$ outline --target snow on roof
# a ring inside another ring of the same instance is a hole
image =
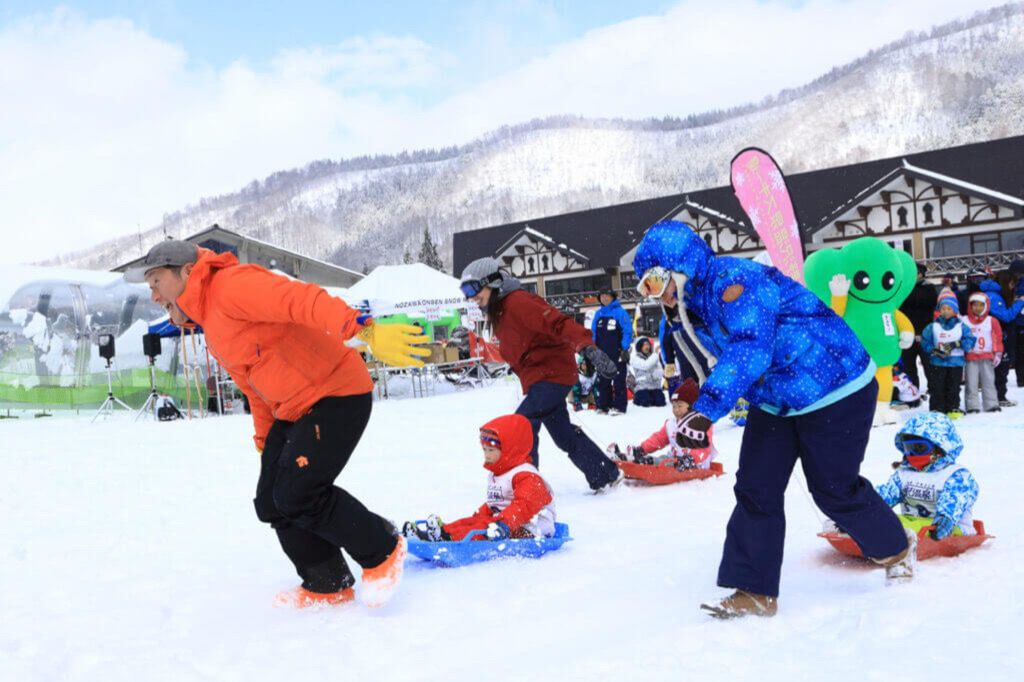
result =
[[[1019,207],[1024,207],[1024,200],[987,188],[977,185],[952,177],[911,165],[905,159],[903,162],[903,168],[932,179],[938,182],[947,184],[962,188],[969,193],[976,193],[980,195],[990,197],[1009,204]]]

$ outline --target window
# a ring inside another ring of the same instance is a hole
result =
[[[1024,250],[1024,228],[1001,232],[989,232],[985,233],[950,237],[941,237],[928,240],[927,245],[929,258],[935,258],[976,254],[994,253],[1007,251]]]
[[[547,280],[545,283],[545,292],[547,296],[554,296],[575,293],[593,292],[605,288],[610,288],[611,280],[608,275],[592,275],[590,276],[553,280]]]
[[[963,255],[967,255],[971,253],[970,242],[971,239],[969,235],[960,235],[962,236],[935,238],[928,241],[927,245],[929,258],[936,258]]]
[[[228,252],[236,256],[238,255],[238,247],[212,238],[210,238],[198,244],[198,247],[208,249],[217,254]]]
[[[529,293],[536,294],[538,289],[536,282],[521,282],[521,288],[525,291]]]
[[[634,271],[622,271],[620,275],[621,288],[626,289],[635,289],[639,283],[639,279]]]

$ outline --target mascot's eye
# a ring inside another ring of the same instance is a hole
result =
[[[885,290],[890,290],[894,287],[895,283],[895,275],[891,272],[886,272],[882,278],[882,285]]]
[[[854,277],[854,286],[858,289],[862,290],[868,287],[870,283],[870,278],[867,272],[863,271],[858,271]]]

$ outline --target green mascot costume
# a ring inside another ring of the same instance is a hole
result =
[[[898,309],[911,292],[917,277],[916,265],[912,257],[904,251],[895,249],[876,237],[862,237],[839,249],[824,249],[811,254],[806,261],[804,272],[807,287],[849,324],[876,364],[879,393],[875,424],[896,422],[889,406],[892,394],[892,366],[900,359],[901,349],[909,348],[914,340],[914,330],[909,321]]]

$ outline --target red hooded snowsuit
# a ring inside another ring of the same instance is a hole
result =
[[[490,473],[488,489],[488,503],[483,504],[473,515],[442,526],[455,541],[462,540],[470,531],[486,529],[490,523],[501,522],[507,525],[513,537],[532,537],[531,533],[522,527],[542,511],[550,515],[552,523],[554,518],[553,498],[547,484],[532,465],[530,455],[533,443],[532,424],[524,417],[514,414],[499,417],[485,424],[481,429],[496,433],[501,443],[501,457],[493,464],[483,464]],[[502,477],[517,467],[522,468],[510,478],[512,497],[510,501],[501,499]],[[507,506],[500,508],[507,501]]]

